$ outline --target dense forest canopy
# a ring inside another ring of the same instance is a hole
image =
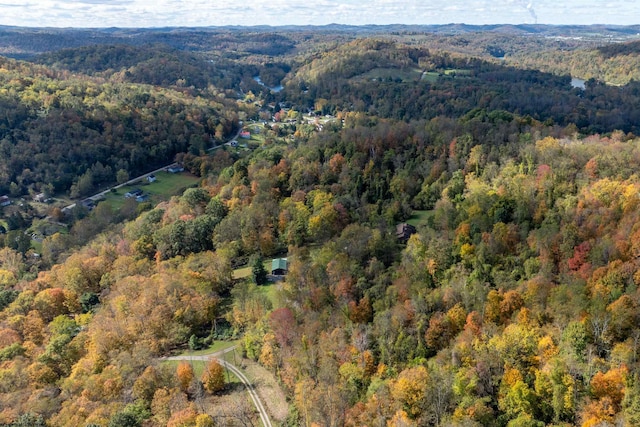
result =
[[[193,94],[188,90],[168,89],[142,84],[108,82],[0,58],[0,104],[4,110],[0,122],[0,194],[25,195],[30,190],[52,194],[69,192],[72,197],[87,196],[102,184],[116,182],[116,171],[123,170],[132,174],[169,164],[177,153],[188,151],[198,153],[222,141],[237,128],[238,116],[236,102],[226,99],[224,93],[212,87],[206,97]]]
[[[593,78],[584,89],[571,88],[569,76],[519,68],[491,58],[509,52],[507,36],[488,36],[468,42],[477,53],[464,53],[460,36],[447,37],[405,33],[371,37],[355,33],[338,43],[335,34],[316,33],[303,44],[305,31],[261,37],[251,30],[244,34],[224,33],[229,46],[242,46],[242,52],[219,51],[219,64],[198,52],[181,52],[174,47],[106,45],[53,52],[39,58],[43,65],[0,59],[0,194],[20,195],[43,190],[82,196],[117,180],[118,170],[133,174],[175,160],[199,179],[198,184],[158,204],[127,202],[119,210],[102,201],[90,212],[77,211],[67,224],[38,219],[42,237],[33,244],[27,202],[2,220],[9,232],[0,234],[0,426],[164,426],[257,425],[254,411],[214,412],[227,390],[221,364],[209,363],[200,376],[189,364],[170,365],[161,357],[234,339],[245,358],[263,366],[285,392],[290,411],[277,420],[281,425],[376,426],[634,426],[640,424],[640,317],[640,186],[639,89],[636,81],[617,88]],[[288,274],[277,283],[265,281],[265,261],[288,259]],[[634,57],[635,44],[598,49],[603,58]],[[242,128],[247,139],[206,152]],[[588,58],[594,51],[574,46],[566,58]],[[408,221],[416,233],[399,234],[397,226]],[[532,46],[526,39],[514,38],[510,46]]]

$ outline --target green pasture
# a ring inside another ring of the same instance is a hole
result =
[[[392,79],[399,79],[403,81],[416,81],[420,79],[421,74],[421,70],[414,68],[407,69],[391,68],[375,68],[356,77],[356,79],[373,80],[371,79],[383,80],[391,78]]]
[[[113,209],[119,209],[125,204],[126,200],[124,194],[134,189],[138,188],[146,194],[150,195],[149,202],[155,204],[168,199],[172,196],[181,194],[186,189],[198,183],[199,178],[186,172],[172,174],[164,171],[153,174],[158,178],[154,183],[148,183],[145,178],[141,179],[137,184],[125,186],[110,192],[104,196],[104,201],[110,204]]]
[[[423,224],[427,223],[429,219],[433,214],[433,210],[414,210],[410,218],[405,222],[416,227]]]

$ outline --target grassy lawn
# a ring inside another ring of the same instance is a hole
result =
[[[42,253],[42,242],[38,242],[34,240],[31,240],[31,248],[33,248],[36,253]]]
[[[407,223],[414,226],[418,226],[423,224],[427,222],[429,218],[433,215],[433,211],[429,210],[413,210],[411,217],[407,221]]]
[[[270,282],[266,285],[258,286],[258,292],[263,295],[267,297],[271,302],[274,309],[280,307],[279,299],[277,295],[278,285],[277,283],[272,283]]]
[[[251,268],[249,265],[233,270],[233,279],[241,279],[245,278],[250,277],[252,273]],[[271,265],[272,261],[271,259],[263,261],[263,265],[264,267],[267,272],[271,272]]]
[[[251,133],[251,136],[249,140],[247,140],[239,139],[239,143],[242,143],[242,141],[252,141],[256,143],[261,144],[264,142],[264,136],[260,133]]]
[[[180,194],[187,188],[191,187],[199,182],[199,178],[195,176],[185,172],[173,174],[164,171],[155,174],[157,181],[148,184],[145,179],[139,180],[140,184],[122,187],[113,192],[105,194],[105,202],[109,203],[113,209],[117,209],[121,208],[125,202],[124,194],[135,188],[139,188],[146,194],[151,196],[149,201],[154,204],[164,200],[168,200],[171,196]]]

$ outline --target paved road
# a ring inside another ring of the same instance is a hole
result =
[[[139,176],[132,179],[126,182],[107,189],[101,192],[85,198],[82,200],[90,200],[97,201],[105,195],[109,193],[114,189],[118,189],[125,186],[130,185],[140,180],[145,179],[149,176],[164,170],[177,164],[175,162],[165,166]],[[241,132],[243,127],[241,122],[240,124],[238,132],[224,143],[213,147],[207,150],[207,152],[211,152],[222,147],[226,145],[230,145],[232,141],[237,139]],[[72,209],[77,205],[74,203],[69,205],[62,208],[63,211]]]
[[[164,360],[207,361],[213,358],[217,358],[221,365],[235,374],[244,384],[259,414],[264,427],[272,427],[272,424],[266,410],[255,389],[248,378],[234,365],[220,358],[222,356],[227,353],[234,351],[236,347],[235,346],[216,352],[204,355],[186,355],[169,357]]]

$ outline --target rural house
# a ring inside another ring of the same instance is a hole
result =
[[[133,189],[123,195],[126,198],[135,198],[142,195],[143,193],[144,192],[140,189]]]
[[[406,243],[409,239],[411,235],[416,233],[416,228],[413,226],[407,223],[402,223],[397,225],[396,230],[396,235],[397,239],[401,241]]]
[[[287,274],[288,268],[288,262],[286,258],[279,258],[277,259],[273,259],[272,261],[271,270],[271,274],[275,276],[283,276]]]

